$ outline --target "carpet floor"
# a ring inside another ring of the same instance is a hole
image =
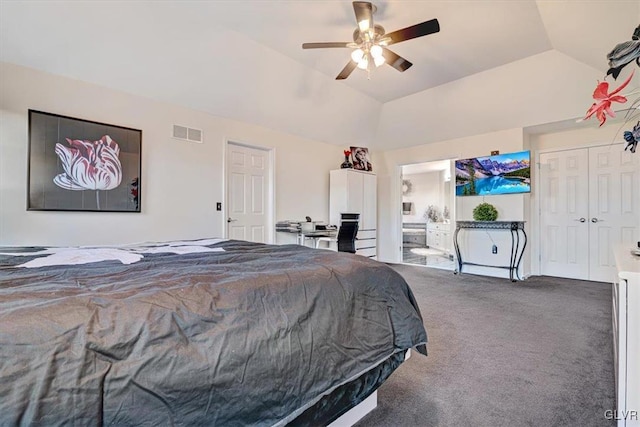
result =
[[[412,357],[400,366],[378,391],[379,407],[358,423],[358,427],[389,426],[614,426],[615,422],[605,419],[605,411],[615,409],[611,314],[611,284],[546,277],[533,277],[521,282],[473,275],[455,275],[448,271],[403,265],[392,265],[409,283],[419,304],[428,334],[428,358],[412,351]]]

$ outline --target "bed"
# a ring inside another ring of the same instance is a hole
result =
[[[228,425],[247,426],[326,425],[368,397],[403,362],[405,351],[413,347],[426,356],[426,334],[419,309],[407,284],[391,267],[365,257],[292,245],[275,246],[235,240],[206,239],[104,248],[0,248],[0,425]]]

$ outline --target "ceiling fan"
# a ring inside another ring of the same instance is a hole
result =
[[[377,8],[371,2],[359,1],[354,1],[353,6],[358,26],[353,33],[353,42],[328,42],[306,43],[301,44],[303,49],[329,48],[350,48],[355,49],[351,54],[351,60],[337,76],[335,80],[342,80],[347,78],[355,68],[366,69],[369,73],[371,63],[377,67],[386,63],[402,73],[414,64],[393,52],[386,46],[415,38],[439,32],[440,28],[438,20],[433,19],[386,34],[384,28],[380,25],[373,23],[373,15]]]

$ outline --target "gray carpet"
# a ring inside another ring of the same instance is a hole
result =
[[[420,306],[429,338],[427,357],[415,353],[379,388],[379,407],[358,423],[360,427],[393,426],[614,426],[614,422],[605,419],[605,411],[615,409],[611,319],[611,284],[545,277],[533,277],[521,282],[513,283],[507,280],[471,275],[457,276],[448,271],[404,265],[392,265],[410,284]]]

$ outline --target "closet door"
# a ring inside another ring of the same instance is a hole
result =
[[[589,242],[588,201],[588,149],[581,149],[540,154],[540,207],[541,243],[540,250],[541,274],[550,276],[583,279],[588,279]]]
[[[640,238],[639,232],[640,226],[640,156],[631,154],[622,150],[620,145],[608,145],[610,146],[594,147],[589,149],[589,243],[590,250],[589,259],[589,280],[611,282],[615,281],[616,273],[614,254],[615,248],[621,243],[632,249]]]
[[[620,243],[632,249],[640,239],[640,157],[623,150],[620,144],[540,154],[540,179],[541,273],[545,275],[606,282],[616,281],[616,271],[613,253]]]

